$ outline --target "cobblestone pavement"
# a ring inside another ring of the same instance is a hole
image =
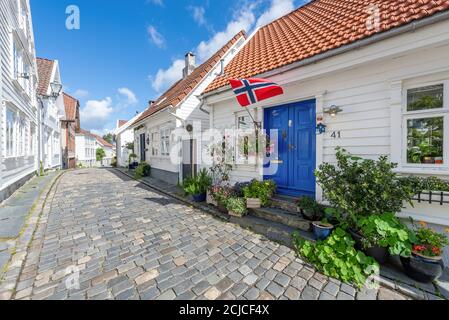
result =
[[[88,169],[68,172],[59,180],[48,215],[42,217],[15,290],[14,299],[207,299],[302,299],[306,300],[361,299],[407,299],[398,293],[382,288],[378,291],[363,290],[359,292],[352,287],[321,275],[305,264],[288,248],[266,240],[260,236],[232,224],[223,222],[201,212],[147,189],[142,185],[111,170],[101,169]]]

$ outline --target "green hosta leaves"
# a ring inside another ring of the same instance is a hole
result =
[[[303,256],[319,270],[328,276],[336,278],[344,282],[355,284],[359,286],[363,286],[367,278],[374,273],[379,271],[379,266],[371,257],[367,257],[364,253],[357,251],[354,247],[355,243],[347,232],[338,227],[327,240],[314,244],[301,238],[297,232],[293,236],[295,246],[299,255]]]

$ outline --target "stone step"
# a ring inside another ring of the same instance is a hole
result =
[[[285,210],[277,208],[262,208],[258,209],[254,209],[250,210],[250,215],[267,220],[268,221],[279,223],[287,226],[292,228],[299,229],[305,231],[309,231],[311,228],[311,223],[301,218],[297,215]]]
[[[294,232],[298,232],[305,240],[315,241],[311,233],[302,231],[295,228],[290,227],[286,225],[267,220],[253,216],[249,215],[241,218],[231,217],[230,222],[238,224],[242,227],[262,235],[271,240],[289,247],[293,249],[292,236]]]
[[[296,213],[298,212],[298,207],[296,203],[296,198],[284,196],[276,195],[275,197],[271,199],[271,207],[281,209],[287,211],[287,212]]]

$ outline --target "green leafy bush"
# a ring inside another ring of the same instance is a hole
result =
[[[226,200],[232,197],[239,196],[235,193],[234,189],[228,186],[224,186],[214,185],[216,186],[212,186],[209,190],[214,200],[219,204],[224,207],[226,206]]]
[[[308,220],[315,221],[321,221],[325,216],[325,206],[322,205],[315,200],[310,197],[301,197],[297,202],[298,207],[301,209],[302,213]]]
[[[402,210],[404,202],[411,203],[415,193],[410,184],[402,182],[392,170],[398,166],[389,162],[387,157],[383,156],[377,161],[364,159],[352,156],[343,149],[337,147],[337,165],[325,163],[316,172],[317,181],[323,189],[326,197],[333,206],[348,214],[351,224],[354,225],[358,217],[374,214],[382,214],[386,212],[391,212],[396,213]]]
[[[391,213],[380,215],[374,215],[359,219],[358,224],[358,232],[364,239],[362,240],[365,249],[372,247],[377,246],[389,249],[390,254],[395,255],[399,255],[404,257],[408,257],[411,255],[413,244],[417,241],[414,233],[410,230]]]
[[[416,195],[417,193],[425,191],[440,191],[449,192],[449,182],[440,179],[436,177],[430,177],[424,178],[413,176],[407,177],[401,177],[400,179],[403,185],[409,185]]]
[[[243,216],[247,214],[246,200],[243,198],[236,198],[230,197],[226,202],[226,209],[235,213],[241,216]]]
[[[185,180],[183,184],[183,188],[186,194],[191,195],[196,195],[205,194],[209,188],[212,184],[212,179],[210,175],[208,173],[206,169],[202,169],[196,177],[190,178]]]
[[[139,180],[143,178],[143,177],[150,176],[151,172],[151,166],[145,163],[142,163],[138,165],[134,173],[134,177]]]
[[[353,247],[355,243],[351,236],[341,228],[337,228],[328,239],[313,244],[312,242],[303,240],[298,233],[293,234],[293,238],[298,254],[306,259],[327,276],[335,278],[347,283],[354,284],[361,287],[365,284],[367,278],[372,275],[379,273],[379,264],[372,258],[367,256]]]
[[[243,188],[243,194],[246,199],[255,198],[260,199],[262,206],[267,206],[269,203],[269,199],[275,194],[276,190],[276,183],[271,180],[263,181],[253,180],[249,185]]]

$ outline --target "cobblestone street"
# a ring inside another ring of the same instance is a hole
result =
[[[294,300],[373,299],[406,299],[405,297],[385,288],[375,291],[364,290],[360,293],[354,288],[319,274],[296,257],[291,249],[266,240],[262,237],[229,223],[223,222],[188,206],[157,193],[111,169],[88,169],[66,172],[55,186],[55,190],[46,205],[48,210],[42,216],[19,276],[12,299],[165,299],[290,299]]]

